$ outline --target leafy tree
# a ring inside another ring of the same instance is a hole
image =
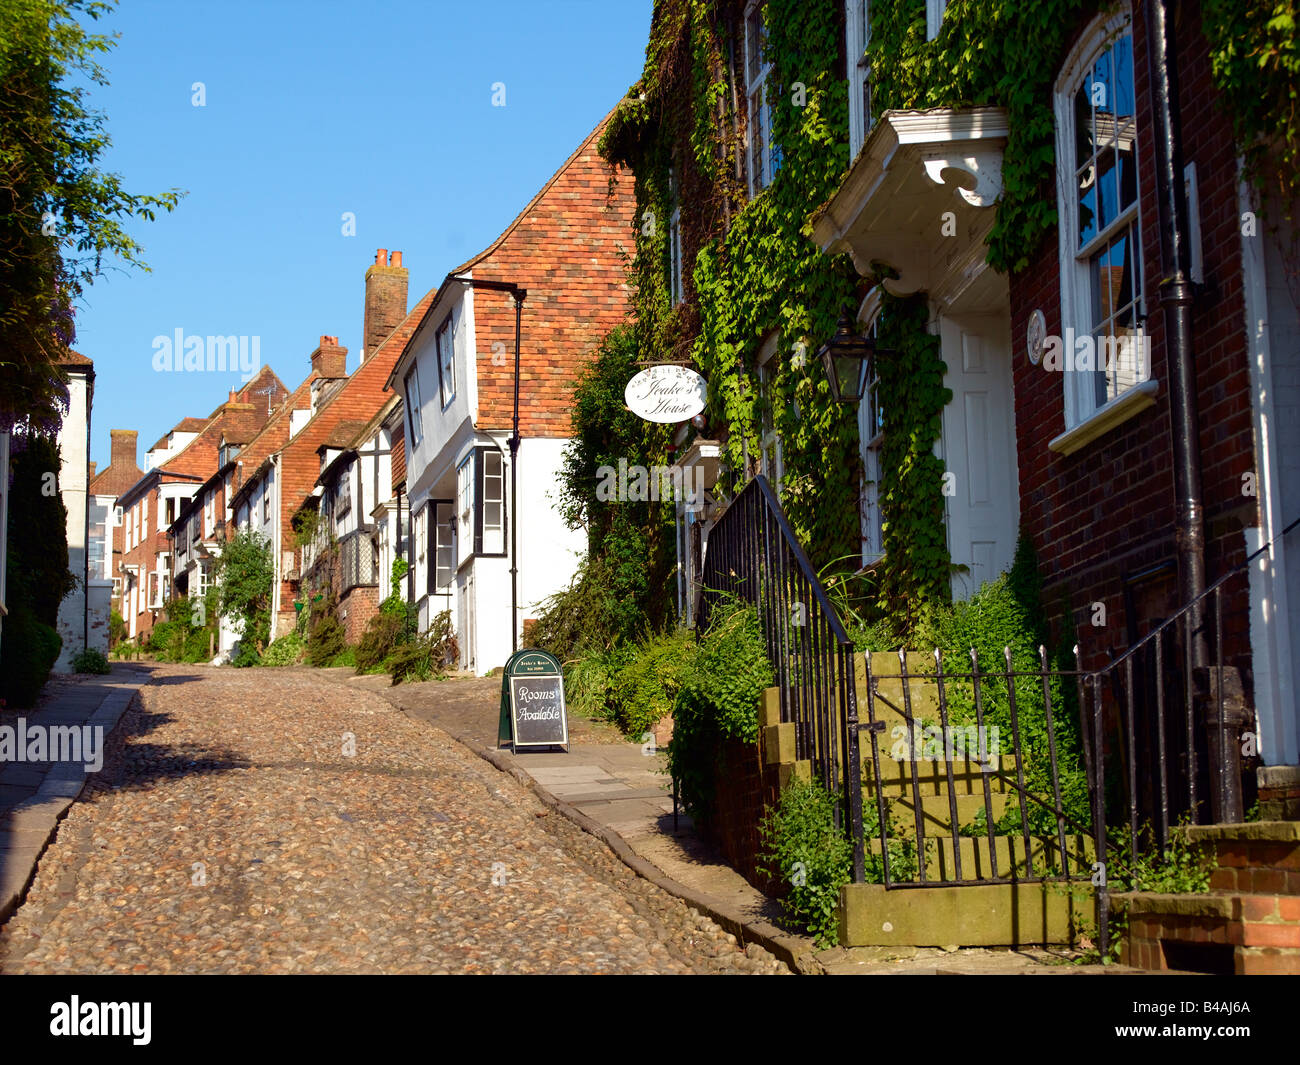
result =
[[[270,540],[251,529],[242,529],[224,548],[215,568],[215,579],[218,589],[218,607],[222,616],[234,617],[240,628],[240,649],[234,660],[235,666],[255,665],[270,639],[270,622],[274,569]]]
[[[173,210],[181,195],[176,189],[157,197],[127,193],[119,175],[101,172],[95,164],[110,143],[103,114],[87,107],[88,88],[68,84],[74,76],[97,85],[107,85],[106,73],[95,57],[113,48],[113,37],[89,32],[76,16],[97,20],[112,10],[116,0],[0,0],[0,247],[0,429],[22,421],[52,433],[67,402],[65,378],[54,364],[74,340],[73,308],[85,285],[103,274],[107,259],[147,269],[140,257],[142,249],[127,233],[123,222],[133,219],[153,220],[156,209]]]

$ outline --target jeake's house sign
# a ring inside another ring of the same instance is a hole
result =
[[[649,367],[634,376],[625,387],[625,401],[629,409],[645,420],[666,424],[687,421],[704,410],[707,393],[707,384],[704,378],[688,367],[672,364],[662,364]]]

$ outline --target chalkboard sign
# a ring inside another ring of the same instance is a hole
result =
[[[567,746],[567,718],[560,664],[554,656],[544,651],[528,650],[513,654],[504,671],[502,699],[502,726],[499,730],[499,740],[503,740],[508,718],[509,737],[514,748],[544,746]]]

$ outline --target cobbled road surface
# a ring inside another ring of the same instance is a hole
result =
[[[541,804],[533,794],[431,726],[409,720],[374,693],[349,690],[296,671],[160,665],[115,735],[105,767],[62,823],[25,902],[0,934],[0,971],[11,973],[786,973],[786,967],[755,945],[745,952],[721,929],[627,869],[599,842]]]

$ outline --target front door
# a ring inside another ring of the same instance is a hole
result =
[[[954,599],[968,599],[984,583],[1011,568],[1019,526],[1019,507],[1009,320],[1005,314],[942,317],[940,321],[941,355],[947,366],[945,382],[954,397],[944,410],[939,456],[945,463],[944,495],[948,545],[952,563],[965,568],[953,571],[952,592]]]

